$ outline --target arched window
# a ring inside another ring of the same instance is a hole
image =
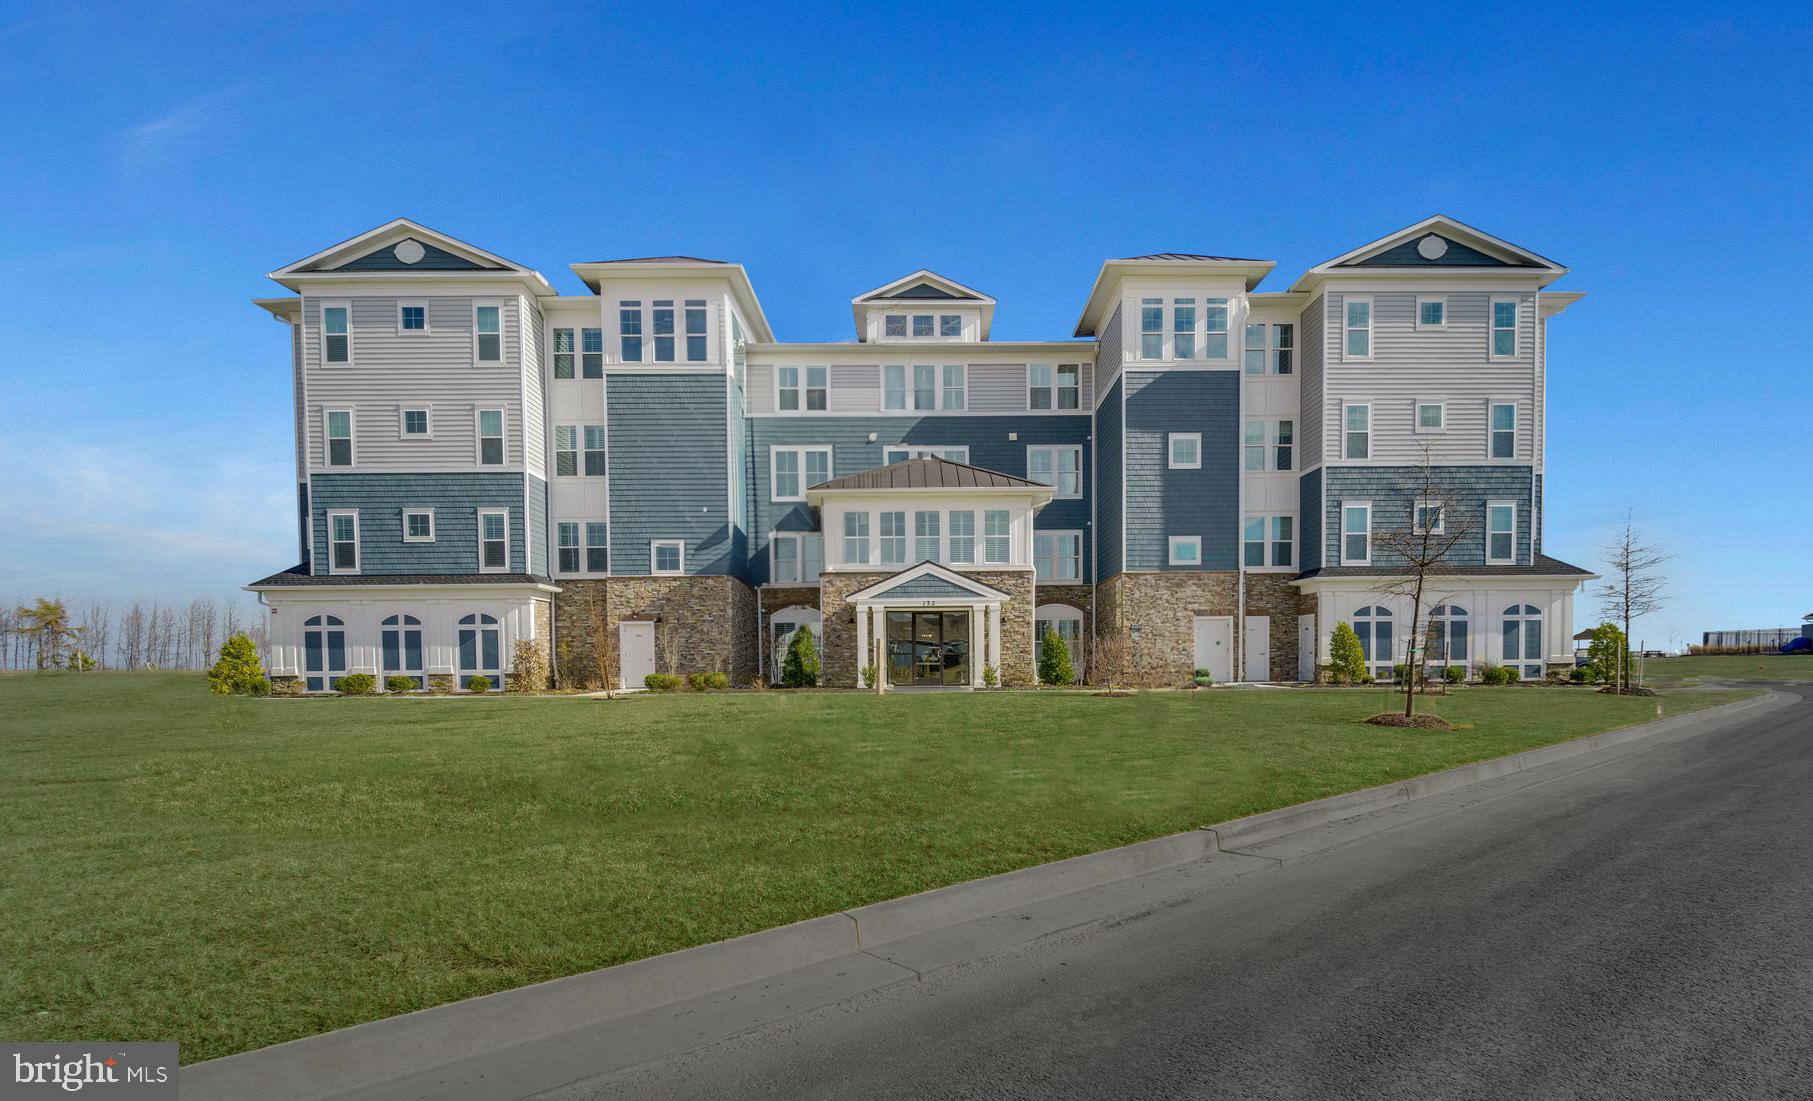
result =
[[[502,690],[501,665],[501,631],[496,618],[486,613],[471,613],[458,620],[459,686],[469,689],[471,677],[482,674],[488,678],[493,691]]]
[[[1369,672],[1377,679],[1391,679],[1394,649],[1392,613],[1387,607],[1374,605],[1362,607],[1354,613],[1353,626],[1359,638]]]
[[[1467,610],[1457,605],[1438,605],[1431,609],[1429,624],[1429,636],[1425,661],[1432,666],[1465,665],[1469,662],[1469,647],[1470,627]]]
[[[1519,604],[1505,608],[1502,621],[1502,656],[1504,665],[1518,670],[1524,680],[1539,680],[1544,676],[1543,653],[1543,626],[1541,611],[1535,605]]]
[[[329,691],[335,688],[340,677],[346,674],[346,653],[344,622],[337,616],[323,614],[311,617],[305,621],[303,635],[306,682],[307,691]]]
[[[419,689],[425,686],[421,621],[415,616],[397,613],[382,620],[380,637],[383,678],[398,675],[410,677]]]
[[[1036,608],[1035,662],[1040,659],[1047,630],[1051,630],[1064,640],[1068,647],[1075,676],[1079,681],[1084,677],[1085,658],[1082,636],[1083,614],[1078,608],[1062,604],[1046,604]]]
[[[821,615],[817,609],[795,606],[774,613],[770,618],[771,648],[770,652],[771,680],[777,684],[781,681],[785,657],[794,635],[802,625],[810,629],[815,649],[822,661],[823,647]]]

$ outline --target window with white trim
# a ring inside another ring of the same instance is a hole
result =
[[[502,409],[482,409],[475,412],[477,442],[477,457],[479,465],[504,465],[506,457],[504,435],[504,414]]]
[[[1034,531],[1034,560],[1036,580],[1044,582],[1080,582],[1082,571],[1082,533],[1078,531]]]
[[[822,568],[823,538],[819,533],[796,532],[777,532],[770,537],[771,579],[776,584],[817,584]]]
[[[1493,359],[1508,359],[1517,357],[1519,302],[1511,298],[1493,298],[1490,303],[1491,315],[1491,327],[1489,357]]]
[[[588,327],[581,330],[581,345],[582,377],[588,380],[603,379],[603,364],[604,356],[602,328]]]
[[[885,566],[903,566],[906,560],[907,538],[906,515],[905,510],[886,510],[879,513],[879,564]]]
[[[960,411],[966,409],[966,366],[959,364],[947,364],[942,367],[942,409]]]
[[[329,544],[329,561],[330,573],[358,573],[360,565],[357,510],[329,510],[326,515]]]
[[[584,425],[582,429],[582,468],[585,476],[603,476],[606,472],[606,438],[604,425]]]
[[[1294,373],[1294,324],[1253,322],[1245,326],[1243,342],[1243,372],[1248,375],[1290,375]]]
[[[420,409],[405,409],[401,411],[401,433],[402,437],[430,438],[432,433],[429,409]]]
[[[1201,566],[1201,536],[1180,536],[1174,535],[1167,538],[1167,563],[1172,566],[1181,566],[1192,567]]]
[[[1415,326],[1416,330],[1440,330],[1447,328],[1446,299],[1442,296],[1425,296],[1417,296]]]
[[[1441,501],[1421,499],[1413,502],[1412,529],[1414,534],[1442,534],[1445,530],[1445,507]]]
[[[914,512],[914,549],[913,554],[915,561],[928,561],[937,562],[941,560],[940,545],[940,512],[936,510],[920,510]]]
[[[1081,445],[1028,447],[1028,479],[1054,487],[1053,499],[1077,499],[1081,497]]]
[[[973,510],[953,510],[948,513],[948,560],[950,564],[973,564],[976,560],[975,551],[976,547],[975,514]]]
[[[1243,527],[1243,564],[1248,568],[1291,567],[1294,561],[1294,515],[1272,515],[1268,516],[1250,516],[1245,519]]]
[[[990,509],[984,511],[984,563],[989,564],[1005,564],[1011,562],[1011,512],[1005,509]]]
[[[1344,358],[1362,360],[1372,358],[1372,329],[1373,315],[1371,297],[1350,297],[1344,298]]]
[[[650,329],[653,339],[653,358],[655,362],[674,362],[676,353],[675,312],[673,300],[652,300],[650,312]]]
[[[771,501],[804,501],[806,489],[831,480],[832,452],[829,446],[771,447],[772,486]]]
[[[1417,402],[1415,408],[1414,431],[1418,433],[1435,433],[1445,431],[1445,404],[1440,402]]]
[[[1469,659],[1469,616],[1465,608],[1458,605],[1438,605],[1431,609],[1428,633],[1429,639],[1424,662],[1432,665],[1441,666],[1451,663],[1466,664]]]
[[[1165,311],[1163,298],[1146,298],[1141,300],[1140,360],[1159,360],[1164,358],[1165,332]]]
[[[962,315],[940,315],[939,322],[939,336],[947,338],[961,337],[962,329]]]
[[[350,328],[350,303],[323,303],[321,311],[322,353],[323,362],[327,364],[350,365],[352,361],[352,336]]]
[[[1200,469],[1202,465],[1201,440],[1201,433],[1169,433],[1167,437],[1168,469]]]
[[[575,344],[575,329],[568,327],[557,327],[552,330],[553,355],[552,376],[555,380],[571,380],[575,378],[576,349]]]
[[[1351,460],[1370,460],[1370,404],[1359,403],[1345,405],[1343,428],[1344,437],[1343,458]]]
[[[474,360],[479,363],[503,363],[502,307],[497,305],[474,305]]]
[[[1084,673],[1084,652],[1082,636],[1083,615],[1080,610],[1067,605],[1053,604],[1039,606],[1036,611],[1035,622],[1035,663],[1042,659],[1043,643],[1048,633],[1054,634],[1063,639],[1071,656],[1074,676],[1080,681]]]
[[[1341,508],[1341,563],[1345,565],[1370,565],[1371,506],[1369,502],[1343,502]]]
[[[1228,298],[1205,298],[1203,309],[1204,341],[1203,358],[1224,360],[1230,357],[1229,337],[1230,313]]]
[[[1515,563],[1516,503],[1507,501],[1493,501],[1486,504],[1487,523],[1486,528],[1486,564],[1510,564]]]
[[[352,467],[355,462],[353,427],[353,410],[337,409],[325,411],[326,464],[331,467]]]
[[[479,535],[479,572],[509,572],[509,533],[508,512],[504,510],[479,510],[477,516]]]
[[[1263,375],[1266,371],[1266,349],[1267,327],[1264,323],[1250,322],[1244,326],[1243,351],[1243,371],[1249,375]]]
[[[685,569],[684,563],[685,545],[683,540],[653,540],[651,544],[651,574],[667,576],[683,574]]]
[[[907,368],[903,365],[886,365],[882,368],[883,376],[883,410],[903,410],[907,408]]]
[[[844,514],[843,527],[844,550],[843,559],[846,564],[867,564],[870,559],[869,552],[870,532],[868,512],[851,511]]]
[[[623,300],[618,302],[619,328],[619,358],[621,362],[639,362],[643,361],[644,343],[642,310],[640,300]]]
[[[423,335],[429,333],[427,303],[422,301],[399,302],[397,330],[400,335]]]
[[[704,362],[708,360],[707,305],[706,300],[684,300],[684,319],[686,343],[686,358],[688,362]]]
[[[1080,382],[1081,366],[1077,364],[1031,364],[1028,369],[1028,408],[1034,410],[1073,410],[1080,408]]]
[[[1382,604],[1358,608],[1354,614],[1352,626],[1360,641],[1363,658],[1371,674],[1377,679],[1392,679],[1395,649],[1392,612]]]
[[[402,541],[407,543],[435,542],[435,535],[432,509],[404,509],[402,514],[403,524]]]
[[[1196,358],[1196,307],[1194,298],[1177,298],[1172,300],[1172,357],[1179,360]]]
[[[912,335],[916,338],[924,338],[933,336],[933,316],[928,314],[921,314],[912,316]]]
[[[933,365],[914,365],[913,373],[912,409],[917,410],[931,410],[937,408],[937,368]]]
[[[578,430],[576,425],[556,425],[554,429],[555,475],[559,477],[572,477],[578,475]]]
[[[1514,403],[1492,403],[1490,407],[1490,425],[1489,456],[1494,459],[1515,458],[1517,409]]]
[[[1248,418],[1245,422],[1243,432],[1243,469],[1250,471],[1291,471],[1294,463],[1294,419]]]
[[[1520,604],[1505,608],[1501,621],[1502,641],[1501,654],[1506,666],[1517,669],[1522,680],[1540,680],[1543,676],[1543,627],[1541,610],[1536,605]]]
[[[949,461],[968,464],[970,450],[968,446],[926,446],[898,445],[885,447],[883,465],[892,465],[896,463],[921,458],[941,458]]]
[[[593,573],[608,573],[609,557],[607,530],[607,524],[603,521],[587,521],[584,526],[585,536],[586,571]]]
[[[906,338],[908,334],[908,323],[906,314],[887,314],[884,321],[884,336],[891,338]]]
[[[557,568],[564,573],[580,573],[582,553],[580,538],[580,524],[576,521],[560,521],[556,525]]]

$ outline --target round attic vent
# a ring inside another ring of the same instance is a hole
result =
[[[397,259],[406,264],[414,264],[420,261],[425,255],[425,249],[420,243],[412,239],[406,239],[398,244],[394,250]]]
[[[1438,235],[1430,234],[1419,241],[1417,251],[1420,256],[1427,260],[1433,261],[1442,257],[1448,250],[1448,243]]]

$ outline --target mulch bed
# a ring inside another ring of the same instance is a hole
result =
[[[1456,729],[1447,721],[1437,716],[1425,714],[1407,716],[1400,712],[1395,712],[1376,715],[1365,720],[1367,724],[1382,726],[1447,731]]]
[[[1614,686],[1608,686],[1597,690],[1603,694],[1619,694],[1633,696],[1655,696],[1659,693],[1654,690],[1646,687],[1636,686],[1627,687],[1621,690]]]

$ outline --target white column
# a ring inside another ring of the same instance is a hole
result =
[[[887,624],[885,607],[878,605],[873,608],[874,622],[874,638],[870,660],[876,667],[876,690],[879,694],[884,693],[890,688],[886,660],[886,652]]]
[[[854,650],[856,671],[854,684],[861,688],[861,669],[867,662],[870,651],[868,630],[869,624],[869,608],[863,605],[855,605],[856,639]]]
[[[980,644],[983,639],[983,605],[974,603],[970,608],[970,646],[969,650],[970,660],[971,688],[982,687],[982,664],[977,659],[980,652]]]
[[[999,677],[1002,670],[1001,641],[1001,611],[999,603],[988,604],[988,663],[994,666]]]

